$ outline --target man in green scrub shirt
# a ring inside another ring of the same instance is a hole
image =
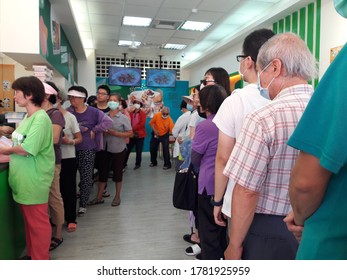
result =
[[[297,127],[287,144],[301,151],[292,172],[290,187],[290,197],[293,210],[285,219],[288,227],[301,242],[297,254],[296,259],[347,259],[347,205],[346,201],[347,195],[347,128],[346,113],[347,95],[345,79],[347,64],[347,43],[335,59],[326,72],[313,95]]]

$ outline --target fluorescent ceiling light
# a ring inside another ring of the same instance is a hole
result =
[[[181,50],[187,47],[187,45],[181,44],[167,44],[163,47],[166,49]]]
[[[191,21],[187,21],[179,28],[182,30],[200,31],[204,31],[211,26],[211,23],[207,22],[201,22]]]
[[[132,26],[147,27],[151,25],[152,19],[151,18],[137,17],[124,16],[123,19],[122,23],[123,25]]]
[[[141,42],[135,41],[119,40],[118,46],[128,46],[137,47],[141,45]]]

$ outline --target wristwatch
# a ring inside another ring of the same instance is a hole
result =
[[[214,206],[219,206],[223,205],[223,198],[219,201],[216,202],[214,199],[214,196],[212,196],[211,199],[211,204]]]

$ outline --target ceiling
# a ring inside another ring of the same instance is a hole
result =
[[[125,53],[128,58],[157,59],[161,56],[163,60],[181,60],[181,67],[189,66],[204,58],[205,54],[217,51],[248,33],[257,26],[270,26],[274,22],[313,1],[285,0],[159,0],[75,0],[63,1],[51,0],[52,4],[60,4],[60,14],[64,16],[71,15],[77,25],[80,37],[68,33],[69,40],[82,42],[84,48],[94,48],[97,56],[106,56],[123,57]],[[150,17],[155,21],[168,22],[177,22],[182,23],[187,20],[213,23],[212,26],[203,32],[151,27],[150,28],[122,26],[122,16]],[[118,40],[134,40],[142,43],[138,48],[118,47]],[[184,50],[173,50],[163,49],[163,46],[168,43],[188,45]],[[66,18],[62,20],[62,27],[72,18]],[[67,26],[65,33],[73,32],[72,28]],[[68,8],[70,3],[72,12],[65,11],[63,7]]]

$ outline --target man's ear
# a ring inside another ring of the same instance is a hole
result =
[[[279,59],[274,59],[272,62],[273,65],[273,69],[275,77],[277,77],[281,74],[282,68],[282,61]]]

